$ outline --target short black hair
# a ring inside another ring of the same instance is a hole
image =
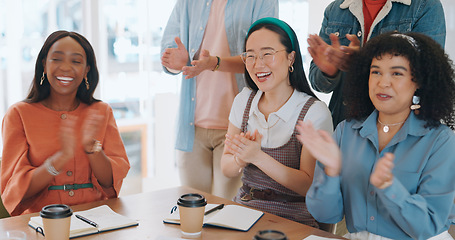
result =
[[[289,73],[289,78],[291,86],[298,91],[303,92],[313,97],[317,98],[311,89],[308,83],[303,67],[302,55],[301,54],[299,44],[297,37],[294,37],[294,44],[295,58],[293,66],[295,71]],[[256,31],[264,28],[277,33],[280,37],[281,42],[285,47],[288,54],[293,51],[292,43],[290,38],[288,34],[282,29],[276,25],[269,23],[260,23],[250,28],[250,29],[245,40],[245,44],[244,51],[246,51],[246,43],[249,37],[252,33]],[[245,67],[245,77],[247,86],[256,92],[259,89],[252,79]],[[294,30],[290,28],[294,36],[296,36]]]
[[[344,100],[347,106],[346,119],[351,119],[362,120],[368,117],[375,108],[369,97],[368,84],[370,72],[370,68],[373,58],[380,58],[387,54],[404,57],[409,61],[413,80],[418,86],[416,93],[420,98],[420,105],[419,114],[415,115],[420,119],[426,121],[425,127],[435,127],[442,123],[454,129],[455,88],[453,63],[440,45],[431,38],[423,34],[413,32],[402,34],[398,34],[395,32],[389,32],[377,36],[368,41],[365,46],[358,53],[354,54],[343,90]]]
[[[49,51],[53,44],[64,37],[70,37],[78,42],[83,48],[86,54],[87,65],[91,68],[90,69],[87,75],[87,79],[90,87],[88,91],[83,80],[79,87],[76,96],[80,101],[89,105],[100,100],[98,100],[93,97],[93,95],[99,81],[99,73],[97,67],[95,55],[93,48],[87,39],[79,33],[60,30],[61,31],[56,31],[49,35],[42,47],[39,53],[36,61],[34,77],[28,95],[24,101],[31,103],[39,102],[47,98],[50,93],[50,85],[48,81],[44,81],[42,85],[40,85],[40,80],[43,75],[44,69],[43,63],[45,62]]]

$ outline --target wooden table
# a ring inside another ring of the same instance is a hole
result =
[[[225,199],[187,187],[177,187],[168,189],[125,196],[120,198],[107,200],[72,206],[73,211],[77,211],[86,210],[100,205],[107,204],[116,212],[129,217],[135,219],[139,222],[139,226],[133,227],[77,238],[75,239],[82,240],[91,239],[122,240],[139,239],[137,240],[168,238],[182,238],[179,226],[171,224],[163,224],[162,219],[169,213],[171,208],[175,205],[178,198],[183,194],[192,192],[196,192],[204,195],[209,203],[237,204],[229,200]],[[251,240],[258,230],[272,229],[284,232],[290,240],[302,239],[310,235],[314,235],[342,239],[330,233],[317,229],[267,213],[247,232],[244,232],[213,227],[204,227],[200,239],[212,239],[221,240],[226,239],[233,240],[242,239]],[[19,230],[24,231],[27,235],[27,240],[42,240],[45,238],[27,225],[30,217],[38,215],[38,213],[34,213],[4,219],[0,219],[0,232],[8,230]]]

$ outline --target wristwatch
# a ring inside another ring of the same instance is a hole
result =
[[[91,150],[89,151],[85,151],[86,154],[92,154],[100,152],[102,149],[102,145],[100,141],[94,139],[94,142]]]

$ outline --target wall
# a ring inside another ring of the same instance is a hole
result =
[[[455,58],[455,1],[453,0],[441,0],[444,10],[446,21],[446,40],[445,49],[453,61]]]

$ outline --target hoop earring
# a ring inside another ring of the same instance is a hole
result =
[[[40,80],[40,85],[42,85],[45,78],[45,74],[43,71],[43,74]]]
[[[414,95],[412,99],[412,103],[413,103],[410,108],[412,109],[410,110],[414,110],[415,114],[419,114],[419,110],[417,109],[420,109],[421,105],[419,105],[420,101],[420,97],[415,95]]]
[[[294,70],[294,68],[292,64],[289,68],[289,72],[291,72],[291,74]]]
[[[86,77],[85,80],[86,89],[89,90],[90,86],[88,82],[88,80]]]

